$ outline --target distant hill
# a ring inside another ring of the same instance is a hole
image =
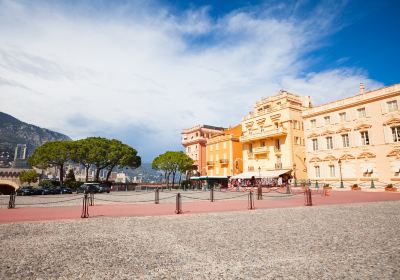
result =
[[[27,144],[27,154],[30,155],[34,150],[36,148],[44,143],[49,141],[64,140],[71,140],[69,137],[63,134],[56,132],[30,124],[21,121],[12,116],[2,112],[0,112],[0,155],[8,155],[11,160],[13,160],[16,144]]]

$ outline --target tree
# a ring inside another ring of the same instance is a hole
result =
[[[55,167],[59,169],[60,175],[60,182],[63,186],[64,172],[64,166],[67,161],[71,160],[71,153],[73,146],[72,141],[54,141],[52,142],[48,142],[37,148],[34,152],[29,158],[28,161],[31,165],[39,168],[44,169],[51,167]]]
[[[182,173],[186,173],[194,169],[193,165],[194,163],[193,159],[189,157],[189,156],[182,152],[180,152],[178,165],[178,169],[180,173],[179,182],[179,184],[180,186]]]
[[[67,173],[65,181],[71,181],[75,182],[76,180],[75,175],[73,169],[69,169],[68,173]]]
[[[193,160],[187,156],[187,155],[180,151],[168,151],[158,156],[153,160],[152,164],[152,168],[156,170],[160,170],[164,172],[164,176],[168,187],[169,183],[171,174],[172,176],[172,187],[174,187],[175,181],[175,177],[177,172],[184,172],[192,167],[193,163]],[[180,183],[181,178],[178,182]]]
[[[105,168],[109,165],[108,156],[108,155],[110,148],[110,140],[100,137],[90,137],[85,139],[87,141],[87,145],[89,145],[89,151],[87,159],[88,164],[92,164],[96,167],[95,180],[95,181],[99,181],[99,179],[100,171]]]
[[[39,174],[37,174],[35,170],[24,170],[20,172],[19,179],[22,184],[26,182],[27,182],[29,186],[32,182],[33,183],[37,182]]]
[[[93,136],[92,138],[88,138],[79,140],[73,142],[71,156],[73,161],[80,164],[84,166],[85,170],[85,182],[88,182],[88,179],[89,169],[91,165],[90,158],[91,146],[92,148],[95,143],[90,139],[93,139]]]
[[[118,140],[114,139],[110,140],[109,151],[107,156],[109,165],[105,168],[108,170],[106,178],[106,182],[108,182],[110,176],[112,171],[115,167],[124,167],[129,166],[127,167],[138,168],[141,164],[141,160],[140,156],[137,156],[137,151],[131,147],[125,144]]]

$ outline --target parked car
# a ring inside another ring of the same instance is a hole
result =
[[[78,187],[77,189],[77,193],[99,193],[100,191],[100,184],[98,183],[85,183]]]
[[[105,192],[110,193],[111,189],[110,185],[106,184],[100,184],[99,187],[99,192],[101,193]]]
[[[39,193],[42,195],[56,194],[55,193],[55,189],[53,188],[45,187],[41,187],[39,188],[38,189]]]
[[[56,188],[55,191],[56,194],[72,194],[72,192],[70,188],[66,187],[58,187],[60,188]]]
[[[16,192],[17,195],[20,196],[33,195],[37,194],[35,190],[30,186],[26,186],[28,187],[23,187],[18,189]]]

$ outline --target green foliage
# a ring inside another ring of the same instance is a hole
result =
[[[76,181],[74,171],[71,169],[70,168],[66,176],[66,180],[75,182]]]
[[[37,182],[38,178],[38,175],[35,170],[24,170],[20,172],[19,179],[22,184],[24,183],[28,183],[29,184]]]
[[[59,181],[51,180],[43,180],[40,182],[40,186],[45,187],[54,188],[60,186],[60,182]]]
[[[64,185],[70,188],[70,189],[75,190],[83,184],[82,182],[76,181],[72,181],[66,180]]]

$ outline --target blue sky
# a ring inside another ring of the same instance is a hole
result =
[[[21,120],[64,133],[75,139],[96,135],[120,139],[136,148],[146,162],[166,150],[180,150],[180,130],[201,123],[220,126],[236,125],[251,109],[253,104],[262,97],[274,94],[282,88],[298,94],[311,96],[315,105],[355,94],[360,82],[365,82],[367,90],[400,82],[398,76],[400,34],[399,1],[149,1],[22,1],[0,0],[0,110],[13,115]]]

